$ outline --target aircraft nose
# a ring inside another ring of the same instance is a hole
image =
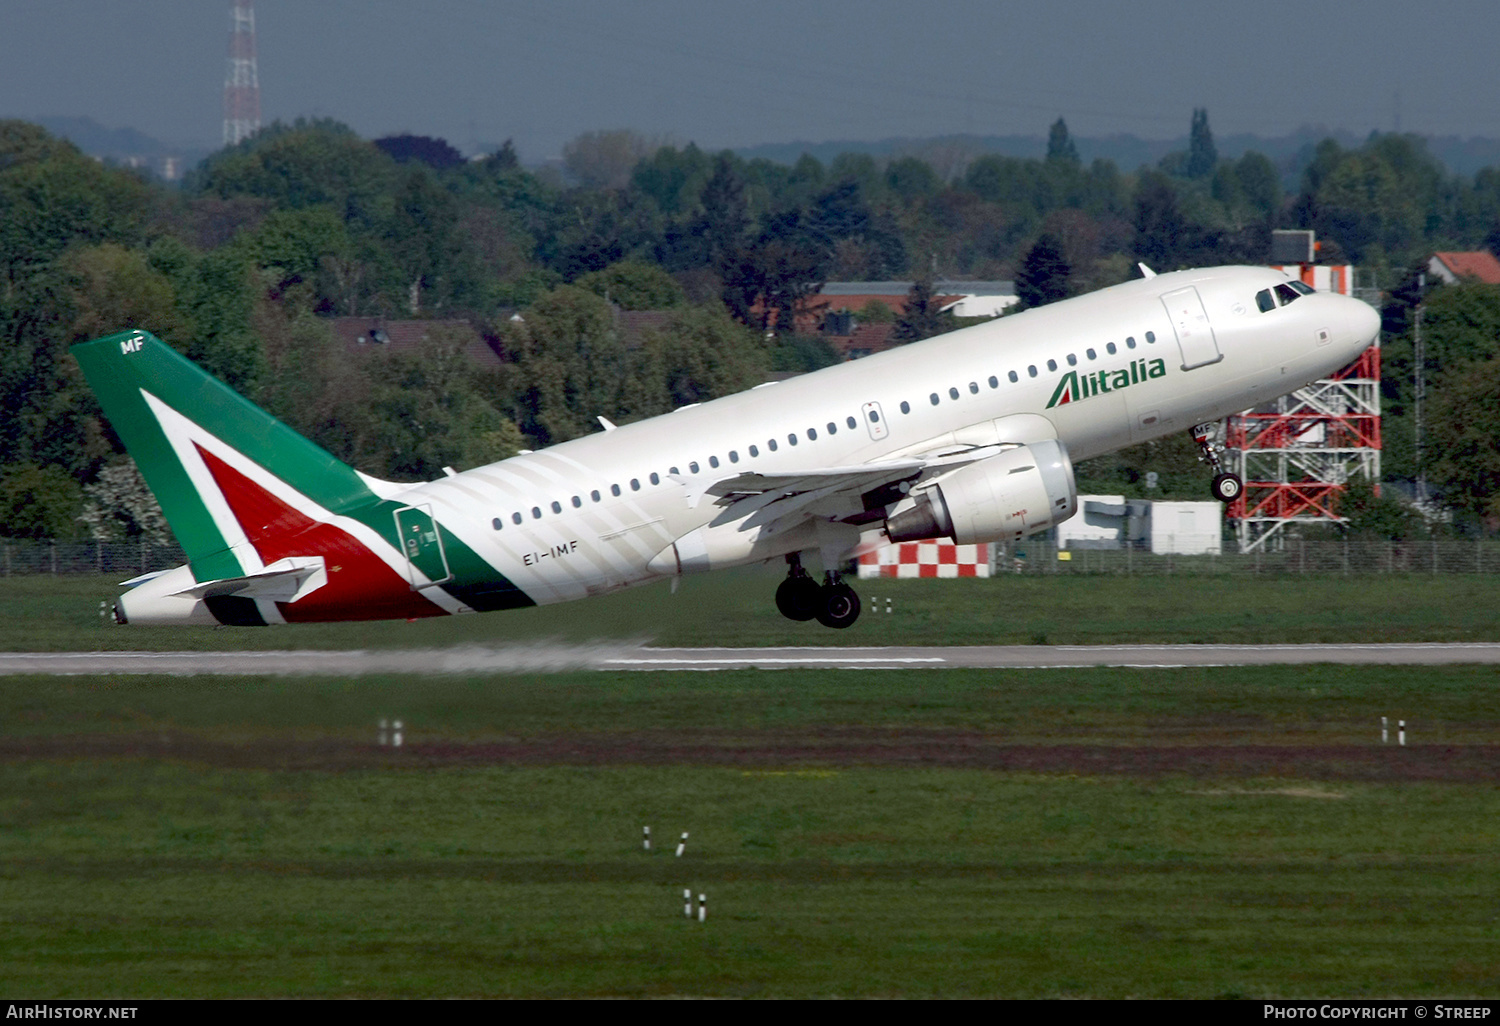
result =
[[[1382,323],[1380,314],[1373,306],[1361,300],[1351,299],[1346,316],[1346,321],[1352,341],[1359,343],[1362,349],[1375,342]]]

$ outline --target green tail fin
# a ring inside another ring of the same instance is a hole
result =
[[[209,467],[217,463],[201,454],[236,454],[332,513],[346,513],[379,502],[370,480],[279,421],[145,331],[123,331],[71,348],[108,418],[156,496],[199,581],[235,577],[243,571],[234,551],[237,530]]]

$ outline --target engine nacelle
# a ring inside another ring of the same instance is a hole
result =
[[[1071,460],[1063,443],[1048,439],[1008,450],[960,469],[912,495],[893,507],[886,520],[886,531],[892,543],[948,536],[960,545],[1015,539],[1049,528],[1071,517],[1077,510],[1077,496]]]

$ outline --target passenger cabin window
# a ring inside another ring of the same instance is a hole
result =
[[[776,439],[768,439],[768,447],[771,452],[776,452],[778,449],[778,443]]]
[[[632,491],[640,491],[640,484],[639,479],[631,479],[630,484]]]
[[[1028,375],[1033,378],[1037,377],[1038,373],[1037,367],[1034,365],[1029,365],[1027,369],[1028,371]]]
[[[1097,359],[1097,354],[1095,350],[1091,348],[1086,350],[1086,355],[1088,359],[1092,361]]]
[[[872,409],[868,411],[868,417],[871,423],[878,423],[880,420],[880,413],[876,410]]]
[[[857,427],[857,420],[852,416],[848,416],[846,419],[846,424],[848,428],[853,429]]]
[[[788,441],[790,445],[795,446],[799,444],[799,440],[797,435],[794,433],[788,434]]]
[[[813,428],[809,428],[806,433],[809,440],[814,442],[817,438],[817,431]]]
[[[562,507],[559,501],[553,501],[551,504],[551,508],[554,514],[560,514],[562,511]]]
[[[1281,284],[1275,287],[1276,294],[1281,306],[1287,305],[1300,297],[1299,293],[1292,289],[1291,284]]]
[[[590,494],[591,500],[596,503],[601,502],[601,493],[597,490],[592,490]]]
[[[1154,344],[1156,337],[1153,331],[1147,331],[1145,334],[1145,339],[1148,344]]]
[[[999,381],[997,377],[992,375],[988,379],[988,384],[991,389],[997,389],[999,386]]]
[[[748,450],[751,457],[756,459],[759,455],[759,449],[755,444],[750,445]]]
[[[1264,289],[1257,293],[1255,298],[1258,309],[1262,312],[1268,312],[1276,308],[1276,304],[1270,289]]]
[[[717,469],[720,465],[717,456],[710,456],[709,460],[709,464],[711,468]]]
[[[655,486],[660,484],[660,478],[658,472],[652,472],[649,476],[650,483]]]
[[[1049,359],[1047,362],[1047,367],[1050,372],[1055,372],[1058,366],[1055,360]]]
[[[516,512],[512,514],[512,522],[518,525],[523,522],[523,518],[521,512]]]
[[[728,454],[731,463],[739,463],[739,455],[737,451],[731,450]]]
[[[581,508],[582,504],[582,500],[580,496],[574,495],[571,500],[571,502],[574,508]]]
[[[959,398],[959,390],[955,387],[950,387],[949,394],[951,399],[956,400]]]
[[[1132,349],[1136,348],[1136,341],[1133,336],[1131,337],[1127,337],[1126,342],[1127,348]]]
[[[532,514],[534,519],[539,519],[542,517],[542,513],[540,507],[532,507]]]
[[[1008,373],[1008,378],[1010,382],[1014,383],[1018,382],[1018,375],[1016,371],[1013,370]]]
[[[621,487],[617,484],[611,484],[611,494],[615,497],[619,497],[621,494]]]
[[[498,517],[493,519],[492,523],[494,530],[498,531],[502,529],[503,525],[502,520]]]
[[[971,394],[979,394],[980,388],[977,382],[969,382],[969,390]]]
[[[695,461],[689,463],[689,469],[691,474],[698,474],[700,471],[700,465]]]
[[[906,401],[902,401],[900,404],[900,409],[903,414],[910,414],[910,404]]]
[[[940,398],[938,394],[934,392],[930,394],[930,401],[931,405],[937,406],[940,402]]]
[[[1112,342],[1106,344],[1106,352],[1111,355],[1117,354],[1117,346]]]
[[[1077,359],[1075,354],[1071,353],[1067,355],[1066,359],[1069,366],[1077,366]]]
[[[826,425],[827,431],[830,436],[837,433],[837,425],[833,422],[828,422]]]

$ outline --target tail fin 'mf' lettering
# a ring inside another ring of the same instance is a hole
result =
[[[410,564],[399,545],[392,512],[401,505],[389,497],[402,487],[363,476],[237,394],[145,331],[115,334],[72,349],[111,423],[131,453],[188,556],[192,580],[171,596],[204,601],[220,622],[263,623],[290,620],[371,619],[429,616],[468,610],[467,604],[429,582]]]

